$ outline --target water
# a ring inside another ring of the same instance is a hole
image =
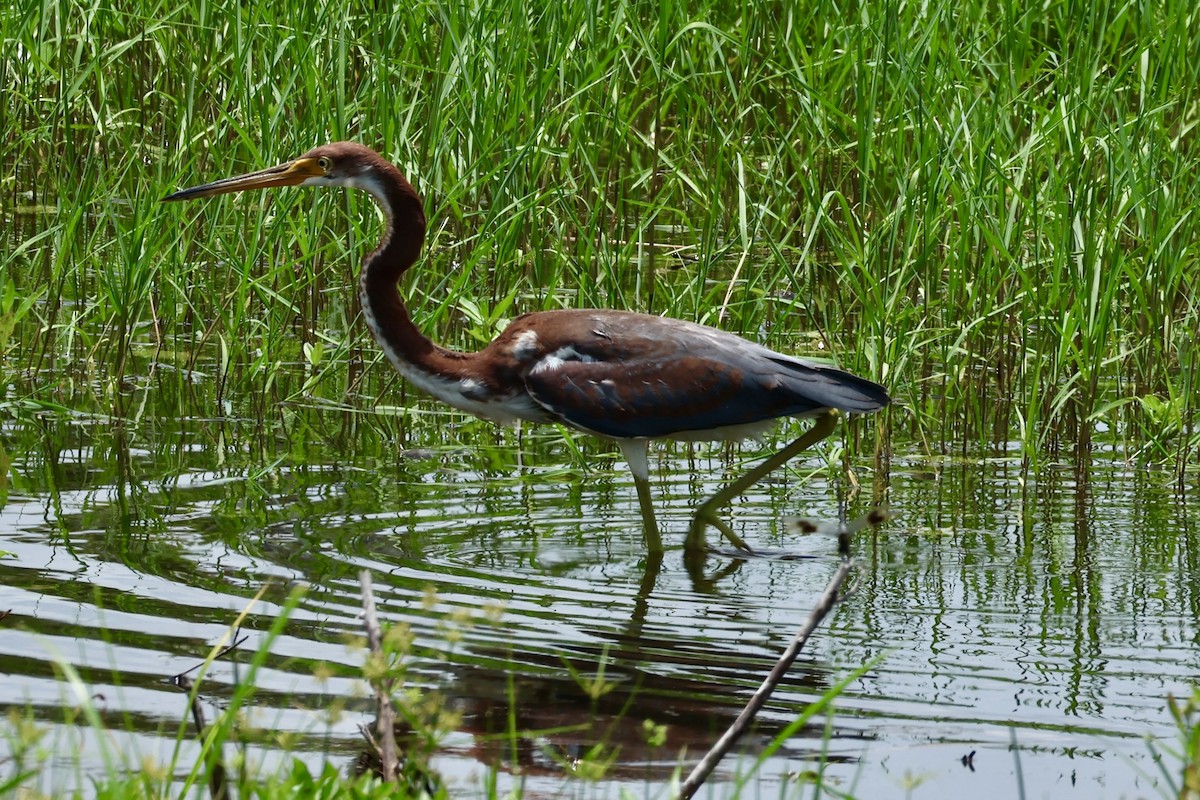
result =
[[[0,515],[0,611],[12,609],[0,630],[0,699],[10,709],[29,709],[55,746],[38,788],[50,794],[85,782],[116,752],[132,767],[167,763],[181,728],[184,755],[196,752],[184,695],[165,679],[197,666],[243,610],[245,643],[207,676],[201,694],[209,717],[227,702],[294,587],[307,587],[269,651],[248,718],[249,756],[268,770],[282,764],[281,741],[310,763],[352,764],[363,748],[359,727],[373,720],[360,672],[364,653],[346,641],[361,634],[358,571],[370,568],[383,620],[412,629],[408,683],[439,693],[461,717],[433,763],[458,796],[478,795],[493,771],[502,790],[522,780],[528,796],[661,796],[679,763],[689,767],[727,725],[797,630],[838,565],[831,539],[791,536],[781,518],[794,513],[833,519],[845,490],[811,457],[735,504],[729,516],[749,544],[794,557],[709,558],[704,578],[689,576],[680,551],[690,507],[750,455],[678,448],[653,463],[667,555],[659,563],[644,554],[634,489],[617,456],[588,441],[575,457],[554,427],[500,432],[429,406],[400,448],[363,422],[315,412],[291,429],[251,420],[158,421],[125,430],[108,420],[49,416],[7,425],[0,440],[11,465]],[[887,476],[893,520],[856,538],[854,590],[819,630],[761,716],[757,730],[711,780],[713,796],[729,796],[765,745],[816,699],[859,666],[870,665],[834,705],[798,731],[750,777],[746,796],[810,796],[803,778],[825,754],[827,782],[863,797],[1019,796],[1111,798],[1169,794],[1144,737],[1173,741],[1167,694],[1186,695],[1200,671],[1200,540],[1187,499],[1169,475],[1131,466],[1116,453],[1100,451],[1084,466],[1050,463],[1031,473],[1002,446],[976,458],[927,459],[916,445],[896,449]],[[63,711],[80,705],[62,665],[75,670],[113,734],[106,739]],[[596,784],[567,776],[599,741],[610,764]],[[871,485],[885,480],[860,463],[864,494],[850,497],[851,511],[864,510]],[[668,726],[663,746],[647,744],[646,719]],[[597,680],[610,690],[588,696]],[[68,767],[82,757],[85,776]]]

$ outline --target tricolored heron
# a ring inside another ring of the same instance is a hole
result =
[[[432,342],[412,323],[396,284],[418,258],[427,232],[423,201],[398,169],[368,147],[344,141],[318,147],[296,159],[275,167],[174,192],[163,201],[177,201],[255,189],[297,185],[362,189],[371,195],[386,217],[386,230],[377,248],[363,259],[358,292],[366,324],[393,365],[409,382],[451,406],[502,424],[516,421],[555,422],[617,442],[634,477],[649,548],[655,553],[663,552],[649,491],[648,440],[737,440],[762,434],[781,416],[816,418],[810,430],[698,506],[684,546],[689,554],[703,551],[706,525],[717,527],[737,548],[750,549],[716,511],[769,473],[832,433],[838,411],[870,414],[891,402],[882,386],[835,368],[781,354],[727,332],[681,320],[613,310],[563,310],[531,313],[518,317],[485,349],[472,353],[451,351]]]

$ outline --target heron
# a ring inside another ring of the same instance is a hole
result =
[[[322,145],[280,165],[176,191],[162,199],[165,203],[282,186],[339,187],[366,191],[380,208],[386,221],[380,244],[364,257],[357,285],[364,322],[392,365],[412,385],[455,408],[502,425],[516,422],[557,423],[617,443],[633,476],[648,549],[659,556],[664,551],[650,492],[648,444],[651,440],[732,441],[761,436],[782,417],[811,418],[814,424],[807,431],[701,503],[696,509],[685,540],[685,555],[705,552],[705,528],[716,527],[739,551],[752,551],[718,511],[770,473],[831,434],[840,412],[867,415],[891,403],[885,387],[837,368],[779,353],[729,332],[689,321],[619,310],[569,309],[533,312],[515,318],[495,340],[478,352],[457,352],[434,343],[413,323],[397,285],[400,279],[419,259],[426,236],[426,217],[421,197],[396,167],[372,149],[353,141]]]

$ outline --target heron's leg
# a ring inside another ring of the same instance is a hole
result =
[[[633,476],[642,517],[647,547],[650,553],[659,554],[664,552],[661,536],[658,528],[651,496],[648,472],[648,442],[643,439],[620,439],[618,443]]]
[[[660,533],[657,524],[654,510],[650,494],[649,480],[635,475],[634,480],[637,491],[648,551],[653,554],[661,555],[664,551]]]
[[[799,454],[829,436],[836,426],[837,411],[827,411],[816,418],[813,426],[805,433],[736,480],[732,481],[707,500],[698,508],[691,524],[685,544],[685,551],[702,551],[705,546],[705,530],[708,525],[715,527],[737,548],[750,551],[743,540],[734,533],[730,526],[718,517],[717,511],[736,497],[742,494],[761,479]]]

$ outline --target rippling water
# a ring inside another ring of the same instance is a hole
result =
[[[182,723],[184,751],[195,752],[184,696],[165,679],[196,666],[263,585],[266,595],[249,611],[238,656],[218,663],[201,692],[210,712],[224,703],[295,585],[307,586],[257,680],[249,753],[268,766],[280,762],[280,733],[306,760],[351,764],[363,748],[358,726],[372,721],[360,675],[362,652],[346,644],[361,631],[358,572],[370,568],[383,619],[412,627],[411,683],[441,692],[464,717],[435,763],[459,797],[481,792],[490,770],[503,788],[521,779],[529,796],[655,792],[681,762],[689,766],[729,722],[803,622],[837,565],[830,539],[790,536],[781,518],[795,513],[835,519],[841,492],[815,457],[735,504],[730,518],[751,545],[802,557],[709,558],[706,579],[690,578],[680,552],[690,506],[739,466],[715,453],[689,458],[683,447],[655,463],[667,554],[659,564],[644,554],[635,491],[619,461],[597,445],[575,461],[552,428],[521,434],[479,428],[484,447],[439,447],[355,460],[353,444],[325,439],[266,468],[236,443],[262,436],[247,426],[215,434],[210,423],[128,433],[102,422],[48,420],[40,427],[11,425],[2,435],[10,472],[0,517],[0,611],[12,610],[0,625],[0,699],[49,726],[59,761],[100,771],[108,750],[124,753],[129,765],[168,761]],[[863,797],[954,797],[981,790],[1005,796],[1095,798],[1167,794],[1142,737],[1173,735],[1166,695],[1187,693],[1200,670],[1200,537],[1186,499],[1168,475],[1138,469],[1102,452],[1084,469],[1054,463],[1028,473],[1002,450],[980,458],[928,459],[898,451],[886,477],[858,469],[865,490],[887,478],[893,520],[855,540],[855,588],[814,637],[743,749],[714,779],[716,796],[728,795],[766,742],[837,681],[865,663],[871,668],[840,697],[832,714],[799,731],[751,777],[751,797],[807,792],[795,779],[827,754],[826,779]],[[61,677],[64,663],[78,671],[114,733],[107,746],[84,722],[64,722],[62,707],[78,704]],[[590,789],[567,778],[563,767],[602,739],[617,755],[601,785]],[[85,778],[68,768],[47,771],[41,789],[50,793]],[[650,748],[641,729],[645,718],[669,726],[666,744]],[[593,700],[582,687],[598,674],[614,688]],[[850,499],[852,513],[869,503],[860,495]],[[517,749],[503,731],[520,730]]]

